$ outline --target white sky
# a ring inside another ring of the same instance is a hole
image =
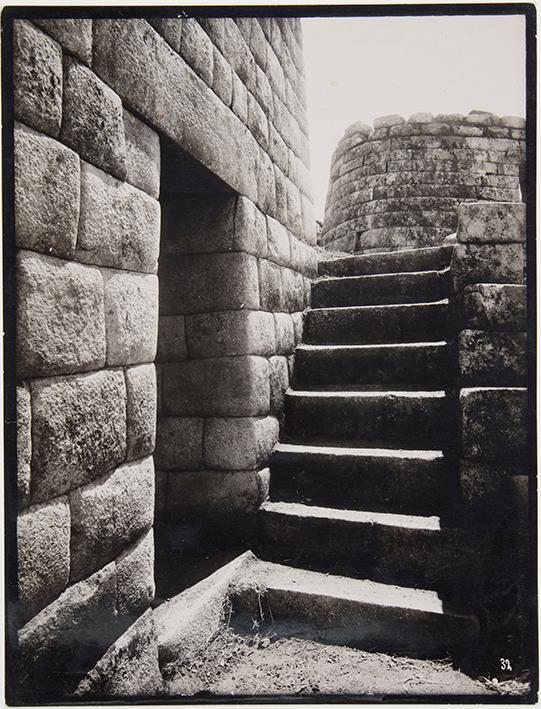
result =
[[[332,152],[347,126],[359,119],[371,125],[375,117],[396,113],[406,117],[421,110],[433,113],[468,113],[473,109],[490,111],[500,115],[525,115],[525,18],[520,16],[489,16],[370,18],[306,18],[302,20],[313,182],[317,217],[322,220]]]

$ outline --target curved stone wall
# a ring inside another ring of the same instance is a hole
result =
[[[331,250],[354,252],[367,252],[436,245],[457,228],[457,205],[470,200],[521,201],[520,183],[525,157],[525,121],[520,117],[502,116],[481,112],[473,112],[467,115],[414,113],[407,121],[399,115],[386,116],[375,120],[373,129],[359,121],[347,128],[332,157],[330,181],[323,226],[319,239],[319,245]]]

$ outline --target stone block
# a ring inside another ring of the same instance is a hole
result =
[[[232,73],[232,97],[231,108],[235,115],[239,118],[242,123],[246,125],[248,120],[248,93],[245,86],[234,71]]]
[[[275,350],[277,354],[283,354],[288,355],[293,351],[295,344],[295,340],[293,324],[290,313],[274,313],[275,327]]]
[[[396,114],[392,114],[381,117],[376,118],[374,121],[374,129],[377,130],[403,124],[407,121],[401,116]]]
[[[519,284],[523,283],[523,245],[518,243],[485,244],[459,243],[455,246],[451,259],[451,279],[452,287],[455,293],[472,284],[487,283]]]
[[[143,536],[129,549],[120,556],[115,562],[117,583],[117,610],[120,615],[138,616],[149,606],[154,597],[155,592],[154,575],[154,545],[153,530],[151,529]]]
[[[460,242],[467,243],[489,243],[524,242],[526,238],[526,205],[519,202],[473,202],[461,204],[458,209],[458,226],[457,237]]]
[[[184,18],[182,24],[182,36],[181,40],[180,53],[183,58],[204,81],[208,86],[212,86],[213,74],[213,46],[209,37],[196,19],[190,18]]]
[[[191,315],[186,316],[186,333],[190,358],[214,357],[245,354],[268,355],[274,353],[274,322],[272,314],[261,311],[243,310]]]
[[[30,497],[31,473],[31,399],[30,390],[27,384],[23,383],[16,386],[17,398],[17,498],[19,509],[26,507],[29,503]]]
[[[203,419],[186,417],[159,417],[157,425],[157,437],[155,457],[157,468],[165,470],[195,470],[202,467],[203,453]]]
[[[183,315],[177,315],[169,316],[160,314],[158,326],[157,361],[182,361],[188,358],[185,328],[185,319]]]
[[[156,199],[159,197],[160,185],[160,143],[158,134],[145,123],[141,121],[124,109],[123,116],[126,150],[126,179],[134,186],[142,190]]]
[[[266,116],[259,104],[252,94],[248,91],[248,113],[247,124],[249,129],[256,139],[261,147],[266,150],[268,146],[269,138],[269,130]]]
[[[276,263],[280,265],[289,265],[291,257],[289,239],[289,235],[285,227],[276,220],[268,216],[267,218],[268,252],[268,258]]]
[[[527,361],[526,357],[527,339],[525,332],[487,332],[476,330],[463,330],[459,336],[459,361],[461,384],[466,387],[477,386],[527,386]]]
[[[235,207],[235,198],[228,194],[213,195],[211,200],[208,194],[199,195],[195,194],[178,195],[173,193],[163,211],[162,216],[163,227],[161,232],[165,235],[161,250],[162,257],[166,255],[175,255],[222,252],[233,250]]]
[[[291,314],[293,324],[295,345],[301,344],[303,336],[304,316],[304,312],[295,312]]]
[[[126,395],[123,371],[106,370],[90,374],[37,380],[32,381],[32,502],[42,501],[60,495],[102,476],[124,460],[126,448]]]
[[[217,525],[229,523],[237,527],[241,519],[243,524],[246,513],[254,514],[260,505],[261,497],[257,471],[233,471],[229,472],[215,470],[211,471],[182,472],[169,474],[169,489],[168,512],[171,520],[178,519],[183,521],[193,520],[199,522],[206,519]]]
[[[19,514],[17,521],[17,532],[18,588],[22,614],[27,619],[35,615],[64,591],[68,583],[70,568],[70,513],[67,497],[60,497],[51,502],[32,506]]]
[[[79,215],[80,174],[79,158],[73,151],[54,140],[19,125],[15,130],[15,230],[17,246],[59,257],[69,258],[73,257],[76,243]]]
[[[154,28],[165,40],[176,53],[180,52],[183,18],[169,18],[149,17],[147,20]]]
[[[127,400],[127,460],[135,460],[152,454],[155,447],[157,407],[156,373],[154,364],[144,364],[125,369]]]
[[[168,364],[164,365],[164,407],[167,413],[182,416],[259,416],[268,414],[269,400],[268,361],[261,357],[249,355],[212,359],[194,360],[172,365]]]
[[[481,283],[465,287],[462,299],[462,315],[465,326],[470,328],[494,331],[526,331],[527,323],[527,310],[526,287],[522,285],[487,283]]]
[[[461,461],[459,467],[461,501],[466,523],[479,527],[493,525],[500,521],[505,513],[505,481],[516,471],[512,468],[494,464],[474,463],[467,461]]]
[[[259,292],[262,309],[273,312],[277,311],[281,311],[285,309],[285,300],[282,281],[282,269],[277,265],[272,262],[265,259],[258,259],[259,283]]]
[[[105,311],[107,346],[107,365],[120,365],[153,362],[156,354],[158,327],[158,278],[154,275],[141,274],[116,271],[103,270],[105,289]]]
[[[511,128],[522,129],[526,127],[526,122],[523,117],[511,116],[504,116],[499,119],[499,125]]]
[[[201,25],[219,51],[223,54],[225,47],[225,18],[210,18],[200,17],[198,19]]]
[[[21,250],[17,259],[17,364],[19,376],[44,376],[90,370],[103,367],[105,363],[105,336],[103,280],[98,269]]]
[[[213,74],[212,87],[214,91],[226,106],[231,106],[233,94],[233,84],[232,71],[230,66],[221,53],[216,47],[213,47]]]
[[[464,457],[468,460],[501,464],[510,463],[516,465],[527,462],[528,456],[527,442],[528,420],[528,403],[527,390],[523,388],[467,388],[460,391],[460,406],[462,426],[462,449]]]
[[[119,181],[87,163],[82,163],[81,204],[79,230],[76,255],[77,260],[107,267],[134,271],[156,273],[160,239],[160,206],[158,202],[142,191],[124,182]]]
[[[120,466],[112,473],[89,485],[78,488],[70,494],[72,542],[71,547],[71,582],[84,578],[111,561],[139,536],[152,526],[154,511],[154,465],[151,457]]]
[[[242,196],[238,196],[236,205],[234,229],[234,249],[252,254],[256,256],[267,257],[267,227],[265,215],[259,210],[253,202]]]
[[[163,692],[163,681],[159,664],[158,641],[152,609],[148,609],[106,652],[78,685],[74,695],[85,700],[102,701],[106,698],[151,697],[155,698]]]
[[[60,131],[62,116],[62,50],[56,42],[26,21],[14,19],[13,70],[14,92],[14,110],[15,118],[35,129],[56,137]]]
[[[284,401],[285,393],[289,386],[289,374],[287,357],[282,356],[274,356],[269,359],[270,373],[270,412],[273,416],[282,417],[284,409]]]
[[[278,438],[278,422],[272,415],[262,418],[210,418],[205,420],[204,453],[204,466],[212,469],[233,470],[245,470],[258,468],[264,463],[272,450]]]
[[[76,56],[84,63],[90,66],[92,55],[92,19],[43,19],[33,18],[33,23],[37,25],[54,39],[65,49],[70,53]]]
[[[300,311],[304,309],[304,285],[302,273],[287,268],[282,268],[282,279],[284,298],[284,304],[286,309],[290,312]]]
[[[418,112],[411,115],[408,119],[407,123],[427,124],[431,123],[433,119],[433,115],[431,113],[423,112]]]
[[[176,314],[205,313],[222,310],[229,310],[245,308],[259,310],[259,293],[257,273],[257,260],[251,255],[240,253],[220,253],[218,254],[200,254],[167,259],[160,265],[160,312],[164,314]]]
[[[64,64],[63,115],[61,135],[62,141],[75,150],[84,159],[94,164],[119,179],[126,179],[126,150],[123,121],[122,103],[118,95],[102,81],[88,68],[68,58]]]
[[[155,497],[154,518],[157,525],[162,525],[165,519],[167,510],[168,490],[168,475],[167,471],[156,469],[155,474]]]

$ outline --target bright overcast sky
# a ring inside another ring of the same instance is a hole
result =
[[[500,115],[525,115],[525,21],[523,16],[363,18],[308,18],[302,19],[313,181],[317,218],[322,219],[329,176],[331,154],[347,126],[359,119],[371,125],[375,117],[395,113],[408,117],[414,112],[449,113],[454,112],[467,114],[472,109],[490,111]]]

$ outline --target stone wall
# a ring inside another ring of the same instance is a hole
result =
[[[520,201],[525,157],[525,119],[514,117],[502,117],[480,112],[472,112],[468,115],[415,113],[406,121],[402,116],[392,115],[376,119],[373,128],[360,122],[355,123],[346,130],[332,157],[331,174],[323,227],[319,240],[320,245],[333,251],[366,252],[437,245],[457,228],[457,209],[460,203],[483,200],[504,201]]]
[[[303,310],[308,303],[309,279],[316,270],[300,28],[297,20],[214,19],[14,20],[15,220],[17,255],[18,544],[19,636],[22,664],[31,698],[43,699],[43,676],[48,674],[58,695],[73,684],[118,636],[149,606],[154,594],[153,559],[154,490],[158,488],[157,520],[167,511],[177,515],[254,510],[263,492],[258,472],[277,436],[283,390],[287,387],[292,351],[301,336]],[[221,186],[202,197],[199,174]],[[155,481],[153,457],[158,409],[158,475]],[[171,173],[171,154],[178,155],[178,173]]]

